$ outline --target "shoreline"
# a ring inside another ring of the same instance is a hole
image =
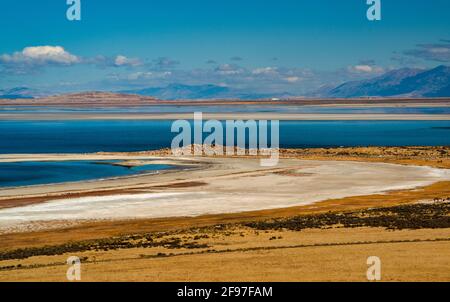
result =
[[[88,218],[107,219],[101,223],[107,224],[129,219],[174,219],[178,217],[213,215],[233,215],[249,212],[271,211],[276,213],[292,207],[315,207],[319,204],[327,204],[328,200],[354,198],[374,194],[388,194],[392,191],[407,191],[416,188],[426,188],[450,180],[447,170],[429,168],[427,164],[418,162],[419,166],[401,162],[377,163],[361,156],[357,159],[349,157],[342,160],[308,158],[304,155],[297,155],[291,152],[321,152],[317,150],[282,150],[281,166],[274,169],[261,169],[256,158],[239,158],[203,157],[175,158],[162,156],[167,150],[155,152],[120,153],[116,154],[106,153],[102,154],[18,155],[0,156],[0,161],[34,160],[109,159],[120,159],[125,161],[146,160],[155,160],[170,163],[174,160],[185,165],[197,165],[192,171],[169,171],[156,175],[141,175],[91,182],[69,183],[7,189],[0,190],[0,212],[13,213],[25,210],[30,206],[35,210],[51,205],[67,212],[73,206],[91,204],[85,211],[93,217],[79,216],[71,216],[70,222],[56,225],[62,227],[71,225],[73,221],[84,220]],[[120,208],[119,212],[109,215],[92,213],[96,204]],[[421,148],[427,150],[430,154],[440,154],[449,148]],[[140,205],[139,215],[133,214],[137,209],[132,207],[127,210],[127,205],[131,202]],[[272,193],[268,188],[268,181],[273,185],[282,189]],[[145,210],[144,200],[152,199],[152,207]],[[413,148],[397,148],[406,152],[418,152]],[[236,198],[238,192],[245,192],[246,198]],[[216,202],[219,197],[225,200],[214,204],[209,201],[212,197]],[[348,148],[356,152],[365,152],[360,148]],[[319,185],[323,181],[329,184],[324,188]],[[168,209],[164,204],[168,202],[173,203]],[[366,148],[373,151],[383,148]],[[56,220],[50,219],[47,226]],[[250,180],[254,184],[245,186]],[[356,174],[353,178],[347,175]],[[437,166],[442,168],[442,162]],[[360,175],[365,175],[365,181]],[[295,185],[285,185],[291,182]]]
[[[368,209],[379,209],[394,206],[415,204],[426,201],[431,201],[438,196],[450,196],[450,181],[434,184],[417,190],[395,191],[380,195],[370,195],[328,200],[307,206],[300,206],[268,210],[212,215],[205,215],[194,217],[183,217],[123,220],[87,221],[79,221],[73,224],[68,224],[61,221],[55,221],[56,227],[51,228],[23,230],[19,232],[0,233],[0,239],[2,243],[1,251],[23,248],[38,247],[67,243],[74,240],[78,241],[104,239],[119,236],[135,234],[157,234],[161,232],[189,232],[189,229],[219,226],[230,224],[264,221],[307,215],[318,215],[326,213],[336,213]]]
[[[271,120],[294,121],[450,121],[450,114],[296,114],[274,113],[203,113],[203,119],[216,120]],[[147,113],[143,114],[139,113],[134,114],[130,113],[119,113],[115,114],[103,113],[88,113],[50,114],[34,113],[32,114],[0,114],[0,120],[5,121],[18,121],[22,120],[31,121],[59,121],[82,120],[178,120],[193,120],[193,113]]]
[[[450,98],[446,97],[442,98],[384,98],[380,97],[376,98],[333,98],[329,99],[292,97],[290,98],[277,100],[269,99],[249,100],[235,99],[196,99],[174,100],[162,100],[144,96],[134,95],[102,94],[92,93],[90,94],[77,94],[56,96],[33,99],[22,99],[16,100],[4,99],[0,99],[0,106],[48,106],[79,107],[109,107],[113,106],[122,107],[169,105],[181,106],[186,105],[192,105],[196,106],[207,105],[285,105],[307,106],[322,105],[328,106],[351,105],[384,105],[391,106],[415,104],[450,104]]]

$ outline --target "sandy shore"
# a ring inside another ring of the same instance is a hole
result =
[[[232,213],[282,208],[312,204],[321,201],[332,199],[383,193],[394,190],[403,190],[426,186],[436,182],[450,180],[450,170],[421,166],[408,166],[380,163],[301,160],[297,159],[282,159],[276,168],[260,168],[258,159],[244,158],[196,158],[192,157],[180,158],[117,154],[117,155],[86,154],[84,155],[46,155],[32,156],[33,160],[96,160],[105,159],[140,160],[144,159],[196,167],[192,170],[169,171],[158,175],[145,175],[96,181],[14,188],[0,190],[0,224],[0,230],[7,231],[25,230],[48,227],[54,221],[68,221],[113,219],[117,220],[198,216],[202,215]],[[0,156],[0,161],[24,161],[31,160],[31,156],[23,155]]]
[[[446,114],[351,114],[294,114],[272,113],[203,113],[203,119],[218,120],[288,120],[296,121],[335,120],[359,120],[363,121],[394,120],[418,120],[416,121],[450,120],[450,115]],[[128,113],[106,114],[94,113],[46,114],[34,113],[32,114],[0,114],[0,120],[181,120],[189,120],[193,119],[193,113],[174,113],[136,114]]]

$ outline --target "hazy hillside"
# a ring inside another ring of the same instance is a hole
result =
[[[286,97],[291,95],[287,93],[274,94],[264,93],[250,93],[227,87],[212,85],[193,85],[171,84],[165,87],[158,87],[135,90],[131,90],[121,91],[121,93],[128,93],[146,96],[152,96],[164,100],[196,99],[225,99],[229,98],[238,99],[256,99],[278,97]]]
[[[29,99],[37,97],[44,96],[45,94],[41,92],[34,89],[30,89],[25,87],[15,87],[17,88],[8,89],[4,89],[4,90],[0,89],[0,98],[5,99]]]
[[[439,66],[433,69],[425,70],[406,68],[390,71],[385,74],[375,78],[367,80],[350,82],[345,83],[325,93],[323,96],[330,97],[348,98],[355,97],[364,97],[368,96],[379,97],[409,96],[412,97],[446,97],[450,96],[450,67],[444,66]]]

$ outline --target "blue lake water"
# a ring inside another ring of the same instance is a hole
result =
[[[0,188],[35,185],[69,182],[107,178],[133,175],[141,173],[149,173],[170,168],[170,166],[164,165],[148,165],[130,168],[121,166],[112,165],[107,162],[81,161],[65,161],[61,162],[26,162],[0,163]]]
[[[105,121],[0,121],[0,153],[4,154],[33,153],[84,153],[104,151],[132,151],[153,150],[170,147],[172,139],[176,134],[170,132],[172,121],[115,121],[111,120]],[[313,147],[361,146],[411,146],[418,145],[425,146],[450,145],[450,121],[281,121],[280,126],[280,147],[300,148]]]

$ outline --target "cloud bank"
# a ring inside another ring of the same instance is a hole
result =
[[[415,49],[403,51],[404,55],[413,57],[425,60],[428,60],[440,62],[450,62],[450,40],[442,40],[438,43],[422,44],[418,44]]]
[[[28,86],[28,82],[19,76],[43,71],[48,67],[68,68],[78,65],[84,65],[82,70],[87,74],[97,76],[95,80],[82,84],[83,79],[67,77],[58,84],[52,84],[61,87],[63,82],[78,82],[79,86],[65,84],[64,89],[70,86],[74,90],[96,89],[94,90],[124,90],[137,88],[160,87],[175,83],[190,85],[201,85],[210,84],[227,87],[231,87],[251,92],[285,92],[298,95],[302,95],[319,90],[323,87],[335,86],[348,81],[367,79],[384,73],[401,65],[411,66],[413,62],[423,60],[445,62],[450,61],[450,40],[441,40],[437,43],[425,44],[418,44],[415,49],[395,52],[391,58],[394,66],[381,66],[372,59],[362,60],[353,64],[333,70],[319,70],[292,66],[288,67],[280,66],[275,58],[268,59],[267,64],[249,66],[243,62],[252,61],[237,56],[229,58],[232,62],[222,62],[205,58],[204,65],[200,67],[188,69],[183,69],[183,65],[177,59],[161,56],[154,59],[133,57],[123,54],[83,57],[73,53],[61,46],[34,46],[26,47],[20,51],[0,55],[0,72],[4,75],[3,80],[9,75],[17,76],[25,82],[21,85]]]
[[[10,54],[6,54],[0,55],[0,65],[4,67],[8,71],[15,73],[26,73],[45,66],[69,66],[75,64],[80,63],[81,59],[77,56],[70,53],[60,46],[36,46],[34,47],[26,47],[21,51]]]

